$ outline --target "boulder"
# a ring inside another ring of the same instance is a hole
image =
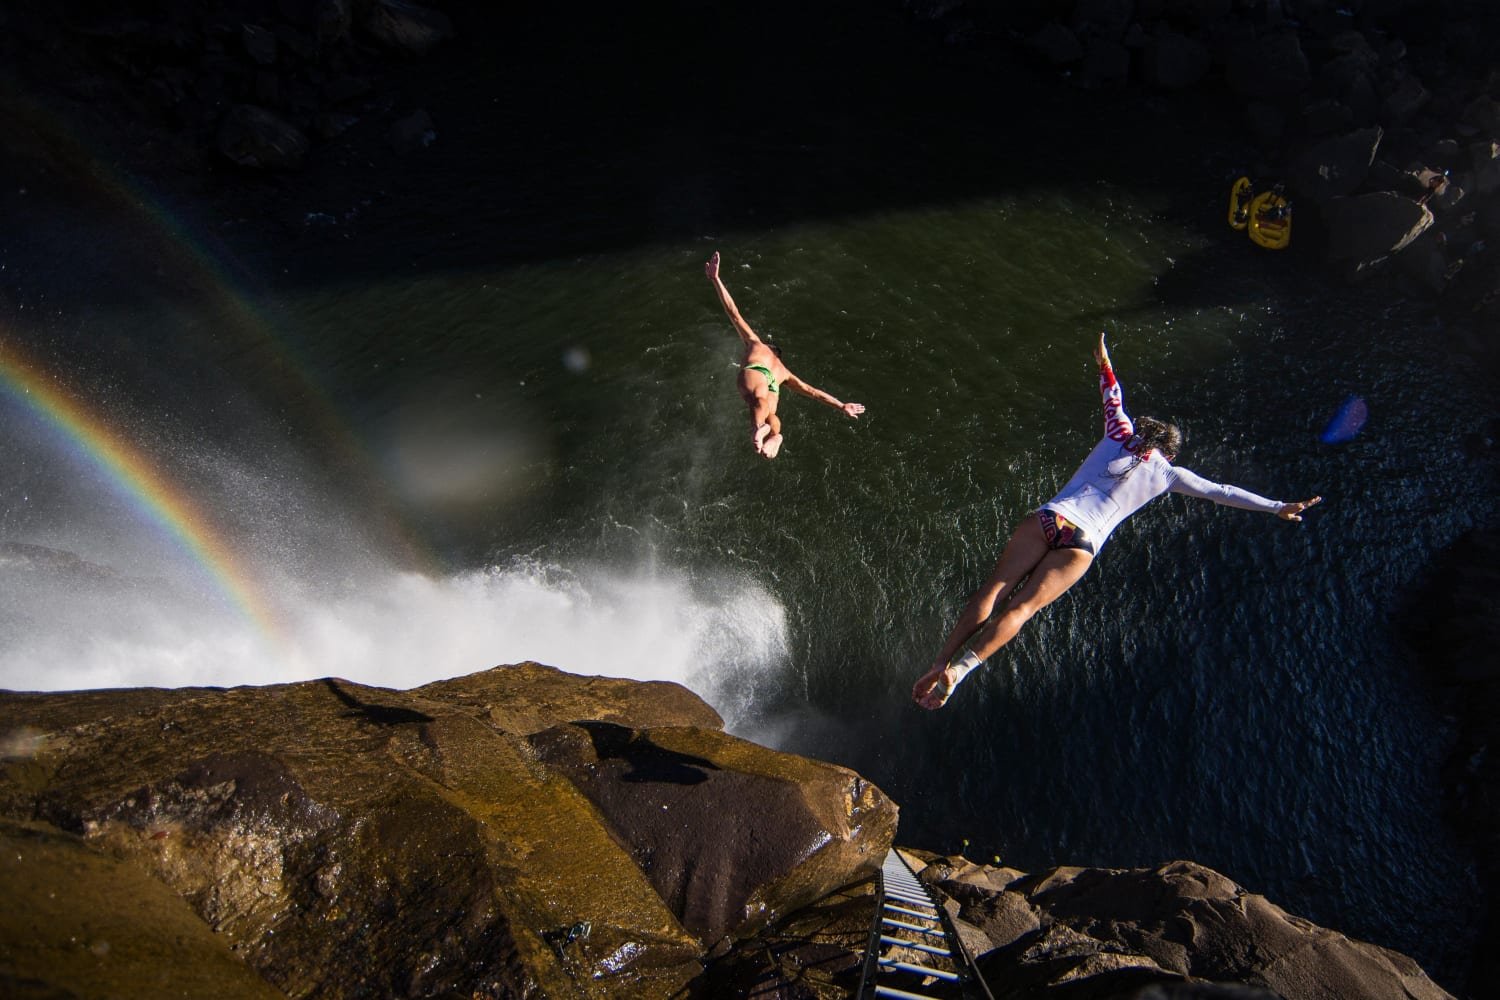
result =
[[[632,729],[608,723],[581,722],[533,735],[530,741],[540,761],[566,775],[598,810],[684,926],[712,947],[724,938],[746,938],[770,922],[828,895],[840,886],[877,872],[894,835],[896,808],[878,789],[847,769],[773,752],[720,732],[691,728]]]
[[[277,62],[278,46],[276,35],[271,31],[258,25],[246,24],[241,27],[241,42],[246,54],[252,62],[260,66],[272,66]]]
[[[1333,199],[1323,206],[1323,220],[1326,232],[1325,259],[1357,274],[1404,248],[1433,223],[1433,215],[1427,207],[1393,192],[1374,192],[1361,195]]]
[[[1113,85],[1123,83],[1129,76],[1131,60],[1129,50],[1121,43],[1091,36],[1086,42],[1081,72],[1084,80],[1091,84]]]
[[[173,982],[222,974],[229,995],[638,997],[673,995],[702,974],[709,936],[744,933],[869,875],[889,844],[897,811],[878,790],[847,770],[775,752],[723,735],[718,714],[679,685],[574,676],[528,663],[398,692],[329,679],[261,688],[100,691],[53,694],[0,693],[0,820],[31,825],[92,867],[156,886],[132,921],[171,929],[184,909],[199,922],[180,954],[199,956],[198,939],[219,941],[272,989],[257,992],[219,969],[220,956],[184,957]],[[40,988],[60,991],[73,981],[30,911],[15,935],[6,934],[8,954],[24,956]],[[72,879],[51,884],[57,907],[93,920],[117,894],[108,879]],[[586,781],[563,753],[561,731],[587,747],[600,773]],[[592,732],[609,748],[611,735],[629,735],[618,756],[599,755]],[[537,752],[540,744],[571,764],[554,768]],[[525,734],[552,733],[534,746]]]
[[[1303,106],[1301,110],[1302,131],[1307,135],[1317,137],[1346,132],[1354,125],[1354,115],[1352,109],[1338,100],[1326,98],[1313,101]]]
[[[1114,870],[1064,867],[1006,882],[1004,889],[988,891],[971,875],[958,882],[947,879],[948,862],[937,862],[938,871],[921,877],[958,903],[958,915],[966,922],[997,932],[993,949],[979,960],[989,979],[1015,989],[1025,984],[1031,997],[1257,996],[1299,1000],[1355,997],[1370,1000],[1452,1000],[1409,958],[1321,927],[1291,915],[1212,870],[1180,860],[1154,869]],[[1034,916],[1038,928],[1027,932],[1028,913]],[[1209,985],[1244,984],[1238,988]]]
[[[1470,102],[1463,110],[1461,120],[1466,124],[1477,130],[1484,137],[1500,140],[1500,101],[1486,94],[1481,94]]]
[[[379,45],[390,50],[412,56],[422,56],[453,36],[453,26],[447,14],[403,0],[375,0],[365,8],[359,23],[364,32]]]
[[[1405,124],[1415,117],[1431,100],[1431,94],[1415,75],[1405,74],[1400,77],[1395,86],[1387,95],[1382,105],[1384,120],[1395,125]]]
[[[1310,66],[1295,30],[1274,30],[1259,36],[1249,36],[1230,46],[1226,54],[1226,79],[1231,91],[1243,98],[1275,101],[1294,96],[1306,88],[1312,80]]]
[[[308,139],[300,129],[268,110],[252,105],[237,105],[226,113],[219,126],[216,136],[216,147],[224,157],[241,166],[269,170],[291,170],[301,166],[309,147]]]
[[[1287,176],[1287,184],[1294,196],[1321,204],[1329,199],[1354,193],[1365,180],[1383,137],[1383,131],[1377,127],[1358,130],[1324,140],[1309,147],[1294,159]]]
[[[1069,28],[1055,21],[1049,21],[1027,38],[1027,45],[1051,65],[1057,67],[1079,62],[1083,57],[1083,47],[1078,38]]]
[[[1135,6],[1134,0],[1078,0],[1073,9],[1070,26],[1079,38],[1094,38],[1114,42],[1121,42],[1132,20]]]
[[[1473,172],[1473,186],[1479,195],[1488,197],[1500,190],[1500,143],[1490,140],[1470,145],[1468,152]]]
[[[1172,30],[1162,30],[1148,39],[1141,52],[1141,68],[1144,79],[1152,85],[1169,90],[1188,89],[1200,82],[1208,73],[1212,64],[1212,57],[1207,47],[1195,40]]]
[[[214,997],[220,1000],[285,1000],[285,995],[253,972],[220,935],[214,933],[180,896],[133,865],[98,852],[79,837],[43,824],[0,819],[0,885],[5,885],[5,905],[0,907],[0,992],[9,997],[115,997],[124,1000],[156,1000],[163,997]]]

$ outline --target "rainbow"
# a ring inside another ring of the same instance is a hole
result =
[[[281,628],[271,606],[233,548],[218,532],[204,512],[181,488],[160,471],[147,453],[112,429],[57,378],[23,356],[19,350],[0,336],[0,388],[58,429],[85,459],[108,475],[147,518],[158,525],[200,563],[233,604],[276,644],[282,644]]]

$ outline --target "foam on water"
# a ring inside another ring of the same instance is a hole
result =
[[[534,660],[576,673],[684,683],[714,705],[730,726],[749,721],[755,700],[775,685],[788,656],[787,617],[783,606],[754,581],[659,567],[567,566],[534,558],[440,578],[393,569],[366,571],[357,579],[286,603],[294,608],[285,624],[287,649],[270,652],[244,619],[156,577],[117,583],[37,578],[37,572],[9,573],[0,579],[0,597],[9,609],[0,646],[0,687],[21,690],[67,690],[84,688],[260,685],[331,676],[377,686],[407,688],[508,663]]]

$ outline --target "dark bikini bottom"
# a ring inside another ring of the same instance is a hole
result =
[[[1079,549],[1091,555],[1095,554],[1095,545],[1083,529],[1056,512],[1043,508],[1036,513],[1049,549]]]

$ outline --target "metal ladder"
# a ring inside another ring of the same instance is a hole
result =
[[[857,1000],[888,998],[895,1000],[948,1000],[952,997],[994,999],[961,943],[946,922],[926,887],[919,882],[905,860],[892,848],[887,853],[877,885],[876,910]],[[917,988],[939,992],[913,992]]]

